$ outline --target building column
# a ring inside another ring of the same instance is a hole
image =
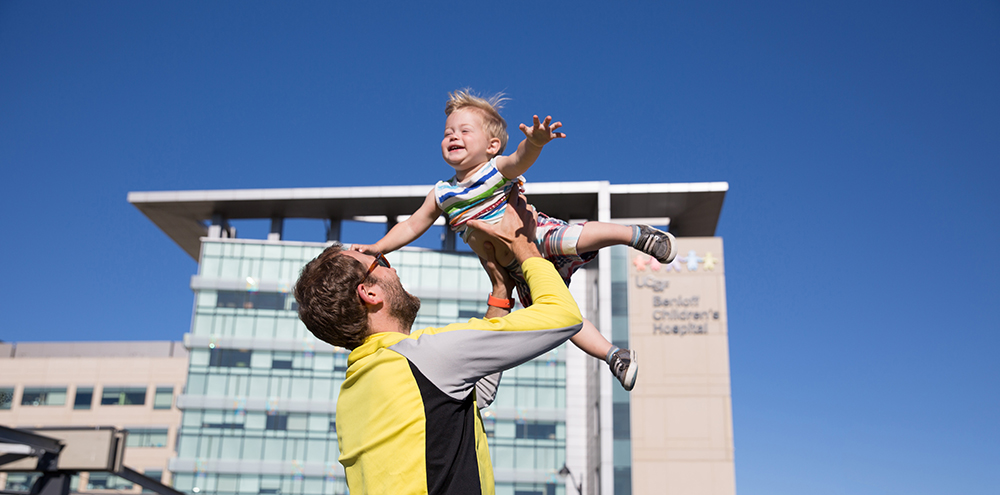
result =
[[[213,238],[236,238],[236,229],[229,224],[227,219],[220,214],[212,214],[211,224],[208,230],[208,237]]]
[[[598,493],[614,494],[614,451],[612,385],[614,380],[611,374],[605,373],[600,377],[600,421],[600,485]],[[609,249],[601,249],[598,253],[598,295],[599,321],[598,325],[603,336],[610,342],[612,341],[612,257]],[[598,189],[598,211],[597,220],[601,222],[611,222],[610,182],[602,181]]]
[[[340,241],[341,235],[341,219],[337,218],[331,218],[327,227],[326,238],[327,242],[334,241]]]
[[[445,251],[452,252],[456,251],[456,237],[455,232],[448,227],[446,223],[442,237],[442,250]]]
[[[283,234],[283,218],[279,217],[272,217],[270,231],[267,238],[270,241],[281,241]]]

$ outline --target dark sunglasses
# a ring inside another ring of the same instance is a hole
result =
[[[366,274],[361,283],[363,284],[374,270],[379,266],[387,268],[391,268],[391,266],[387,259],[380,253],[376,253],[374,256],[375,259],[367,271]]]

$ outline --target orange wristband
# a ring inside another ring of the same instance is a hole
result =
[[[503,309],[512,309],[514,306],[514,299],[503,299],[497,298],[489,294],[488,296],[487,305]]]

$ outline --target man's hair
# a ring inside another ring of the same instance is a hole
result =
[[[331,344],[352,350],[363,343],[369,332],[367,310],[357,292],[357,288],[363,281],[366,272],[363,264],[353,257],[341,255],[343,248],[341,244],[334,244],[326,249],[317,257],[305,265],[295,286],[294,295],[299,305],[299,318],[317,338]]]
[[[475,95],[469,87],[448,94],[449,98],[446,104],[445,114],[449,116],[456,110],[470,108],[478,110],[483,119],[483,127],[489,138],[498,138],[500,142],[500,147],[496,155],[502,154],[508,141],[507,124],[499,112],[503,105],[508,100],[503,93],[498,93],[487,98]]]

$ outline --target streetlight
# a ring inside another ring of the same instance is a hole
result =
[[[570,476],[571,480],[579,495],[582,495],[582,479],[579,483],[566,464],[565,463],[558,473],[562,477]]]

